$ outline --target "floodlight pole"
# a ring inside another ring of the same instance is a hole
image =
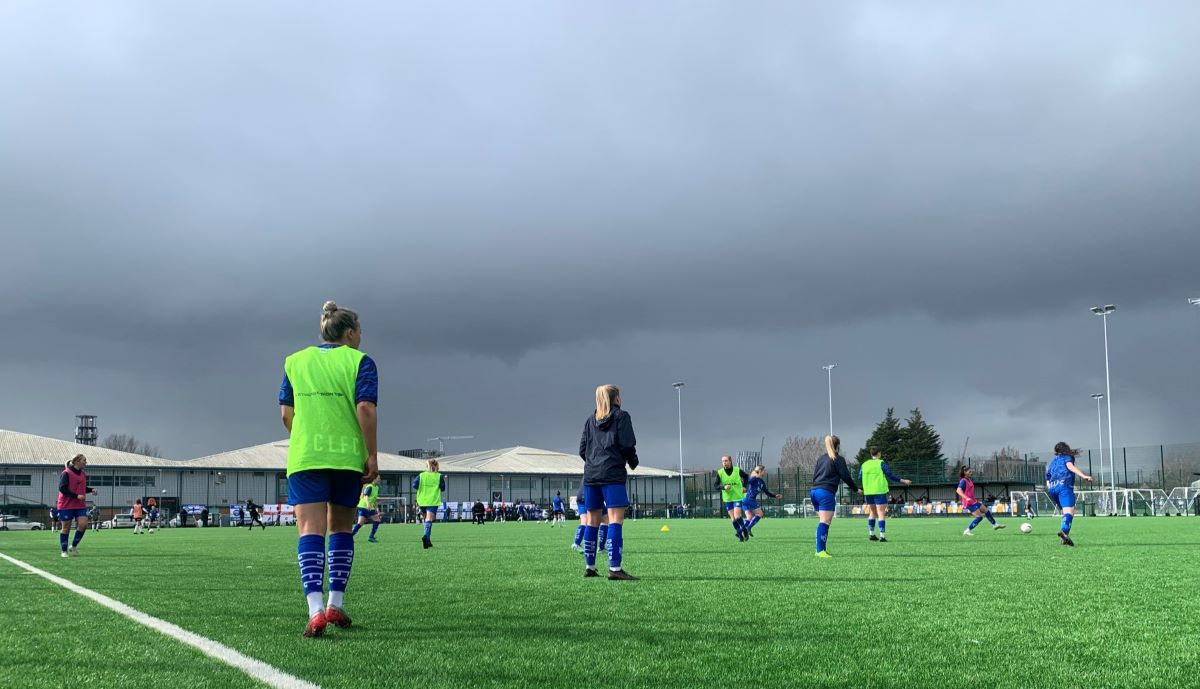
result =
[[[685,502],[684,471],[682,436],[682,415],[681,392],[683,387],[685,387],[685,383],[681,381],[673,384],[677,392],[678,427],[679,435],[679,453],[680,509],[682,513]]]
[[[1106,396],[1101,393],[1097,393],[1090,396],[1097,402],[1097,411],[1098,433],[1100,452],[1101,476],[1102,476],[1104,457],[1103,446],[1103,429],[1100,402]]]
[[[821,366],[827,372],[828,386],[829,414],[829,434],[833,436],[833,424],[832,401],[832,370],[837,367],[837,363]]]
[[[1108,340],[1107,333],[1107,316],[1116,310],[1113,304],[1107,304],[1102,307],[1098,306],[1090,308],[1093,313],[1102,317],[1103,323],[1105,356],[1106,396],[1110,465],[1112,470],[1111,479],[1111,488],[1115,510],[1116,504],[1115,465],[1115,447],[1112,434],[1111,393]]]

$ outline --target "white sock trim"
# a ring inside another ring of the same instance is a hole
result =
[[[306,594],[309,612],[310,617],[324,610],[323,600],[323,596],[322,592],[318,591]]]

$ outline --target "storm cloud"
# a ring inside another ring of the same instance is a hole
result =
[[[348,8],[282,3],[80,4],[58,11],[37,2],[0,7],[0,280],[6,356],[0,359],[0,427],[66,438],[76,413],[98,413],[101,432],[131,432],[182,458],[280,438],[275,398],[284,355],[314,341],[320,303],[331,298],[363,315],[364,344],[381,371],[381,444],[388,450],[419,446],[436,434],[475,434],[452,451],[522,444],[571,450],[597,383],[621,384],[649,464],[677,463],[675,380],[684,380],[684,441],[689,465],[711,464],[720,453],[764,445],[773,460],[785,436],[827,428],[824,363],[834,362],[834,427],[855,448],[888,407],[921,407],[952,447],[1046,449],[1059,439],[1094,447],[1095,411],[1088,394],[1104,389],[1100,323],[1086,307],[1112,302],[1114,433],[1118,444],[1194,441],[1200,314],[1184,298],[1199,295],[1200,7],[1186,3],[1097,8],[1093,3],[968,5],[878,3],[711,5],[684,3],[569,5],[530,2],[471,6],[366,4]]]

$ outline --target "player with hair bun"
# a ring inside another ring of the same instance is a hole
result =
[[[357,313],[326,301],[320,316],[321,346],[310,346],[287,357],[279,396],[283,424],[290,434],[287,467],[288,503],[294,505],[299,534],[298,561],[310,617],[303,636],[321,637],[328,624],[349,628],[351,620],[342,607],[354,556],[354,540],[351,532],[361,487],[374,482],[378,475],[377,442],[377,421],[378,375],[374,360],[360,351],[361,328]],[[323,601],[326,564],[328,564],[329,594],[327,607]]]

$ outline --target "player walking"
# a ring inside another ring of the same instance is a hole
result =
[[[60,539],[61,557],[77,557],[79,544],[88,528],[86,494],[98,495],[96,490],[88,485],[86,472],[87,458],[82,454],[76,454],[66,465],[60,476],[56,506],[61,524]],[[68,538],[72,522],[76,524],[76,532],[68,548]]]
[[[888,504],[889,479],[907,485],[911,484],[910,480],[900,478],[893,473],[886,462],[882,460],[880,450],[872,446],[869,450],[871,458],[861,464],[859,478],[867,509],[869,540],[883,542],[887,541],[885,533]],[[876,522],[878,522],[879,536],[875,535]]]
[[[374,482],[378,476],[377,421],[378,374],[374,361],[359,350],[362,330],[356,313],[326,301],[319,321],[323,345],[306,348],[287,357],[279,397],[282,421],[290,434],[287,471],[289,504],[294,505],[299,534],[298,557],[301,578],[309,610],[309,620],[303,636],[320,637],[329,623],[348,628],[352,622],[344,610],[344,597],[353,562],[354,540],[351,533],[358,498],[362,485]],[[324,576],[327,562],[329,583],[328,606],[323,605]]]
[[[763,493],[774,499],[782,498],[782,494],[770,493],[765,480],[765,466],[757,465],[750,475],[746,490],[746,495],[742,502],[743,520],[747,514],[751,518],[745,523],[744,530],[747,538],[753,536],[752,529],[764,516],[764,511],[757,501],[758,496]]]
[[[366,524],[369,519],[372,523],[372,527],[367,541],[374,543],[378,542],[376,534],[381,522],[381,516],[376,506],[379,492],[380,480],[377,476],[375,482],[364,485],[357,507],[357,522],[352,531],[352,536],[357,534],[361,527]]]
[[[1080,452],[1062,441],[1054,445],[1055,457],[1048,466],[1045,477],[1048,495],[1062,511],[1061,526],[1058,535],[1063,546],[1075,546],[1070,535],[1076,498],[1074,490],[1074,482],[1076,476],[1090,482],[1092,477],[1084,473],[1076,467],[1075,460]]]
[[[962,466],[960,470],[960,479],[955,492],[961,497],[964,513],[970,514],[975,517],[963,533],[964,536],[973,536],[973,530],[985,517],[995,530],[1003,529],[1007,525],[997,524],[989,509],[975,499],[975,487],[971,478],[973,471],[970,467]]]
[[[830,526],[836,510],[836,493],[840,483],[844,483],[853,490],[858,489],[851,475],[845,459],[839,454],[840,440],[837,436],[829,435],[823,440],[827,452],[817,459],[814,469],[813,486],[810,492],[810,498],[819,518],[816,535],[816,557],[823,558],[833,557],[827,552],[827,542]]]
[[[742,513],[742,502],[745,496],[745,485],[749,482],[749,477],[744,470],[734,467],[731,456],[726,455],[721,458],[722,465],[717,472],[717,477],[713,485],[714,490],[720,490],[722,503],[725,510],[732,523],[736,538],[744,543],[749,537],[745,530],[745,523]]]
[[[423,549],[432,548],[431,535],[432,524],[436,517],[436,513],[441,500],[441,493],[447,489],[445,479],[440,473],[440,466],[437,459],[430,459],[427,463],[427,471],[421,473],[412,481],[412,488],[417,491],[417,503],[422,515],[424,528],[422,539]]]
[[[599,525],[606,507],[609,520],[607,535],[610,580],[636,580],[622,569],[623,545],[623,525],[625,509],[629,504],[626,486],[627,474],[626,468],[635,469],[639,462],[636,451],[636,439],[629,414],[621,409],[620,391],[615,385],[601,385],[595,391],[596,407],[585,423],[580,442],[580,455],[584,462],[584,496],[590,519],[584,533],[585,577],[597,577],[596,564]]]

